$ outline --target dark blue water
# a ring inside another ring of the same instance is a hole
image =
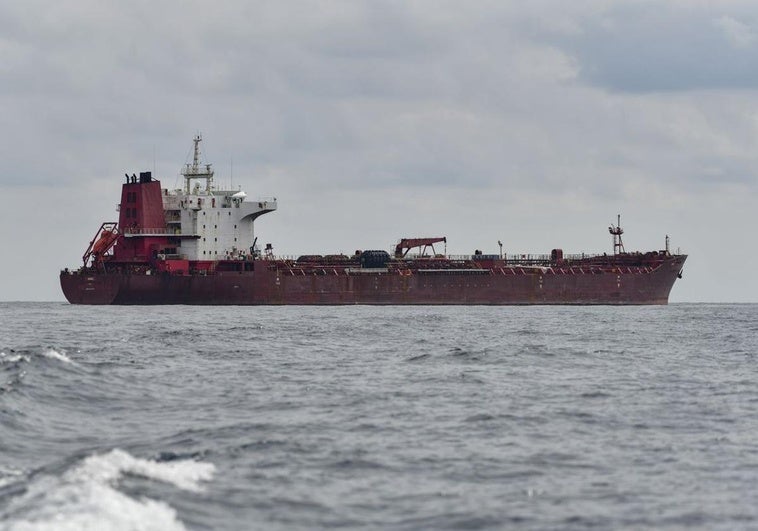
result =
[[[394,529],[756,529],[758,525],[758,305],[679,305],[631,308],[585,307],[361,307],[329,308],[77,307],[56,303],[3,303],[0,314],[0,529]]]

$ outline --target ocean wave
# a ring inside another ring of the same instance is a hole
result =
[[[30,358],[26,355],[17,353],[14,351],[7,352],[3,350],[4,351],[0,351],[0,364],[13,364],[21,362],[29,362]]]
[[[64,349],[57,349],[53,347],[47,347],[40,350],[38,346],[37,348],[24,348],[17,350],[12,348],[7,351],[5,350],[0,351],[0,364],[11,364],[21,362],[30,363],[33,356],[40,356],[49,359],[58,361],[69,364],[76,365],[74,361],[70,359]]]
[[[3,370],[0,374],[0,396],[13,390],[19,385],[26,373],[22,365],[30,362],[30,357],[26,354],[20,353],[10,348],[9,352],[4,350],[0,351],[0,368]]]
[[[40,353],[46,358],[60,361],[65,363],[76,364],[68,357],[63,349],[57,350],[51,347],[48,347]]]
[[[10,468],[6,469],[0,468],[0,489],[17,481],[19,477],[23,475],[23,472],[19,470],[14,468]]]
[[[6,514],[0,514],[0,519],[8,522],[8,531],[85,530],[111,529],[116,530],[181,530],[185,529],[175,510],[165,502],[146,498],[134,499],[118,490],[117,483],[125,474],[163,482],[184,490],[195,491],[202,490],[201,483],[212,478],[215,468],[213,464],[194,461],[159,462],[135,457],[120,449],[115,449],[107,453],[89,456],[59,477],[46,475],[35,478],[22,495],[11,501]]]

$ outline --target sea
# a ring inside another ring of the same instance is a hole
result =
[[[0,530],[79,530],[546,529],[758,529],[758,304],[706,304],[630,307],[200,307],[196,306],[92,307],[55,303],[0,303]]]

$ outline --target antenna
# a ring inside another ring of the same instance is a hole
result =
[[[613,238],[614,255],[625,253],[625,251],[621,236],[624,232],[620,225],[620,213],[617,217],[617,225],[615,226],[612,224],[608,229]]]
[[[202,136],[199,132],[193,139],[194,147],[193,164],[186,164],[182,174],[185,179],[185,193],[190,194],[190,183],[192,179],[206,179],[206,191],[210,193],[214,172],[211,168],[211,164],[206,163],[201,166],[200,161],[200,150],[199,145],[202,140]]]

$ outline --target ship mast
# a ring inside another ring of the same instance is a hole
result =
[[[193,138],[194,148],[193,164],[186,164],[182,173],[185,179],[185,193],[190,195],[190,183],[192,179],[206,179],[206,192],[210,193],[214,173],[211,168],[211,164],[200,165],[200,149],[199,145],[202,140],[202,136],[199,134]]]
[[[617,217],[617,225],[615,226],[612,224],[609,228],[609,232],[613,237],[614,255],[622,254],[625,253],[625,249],[622,240],[621,236],[624,232],[620,225],[620,213]]]

